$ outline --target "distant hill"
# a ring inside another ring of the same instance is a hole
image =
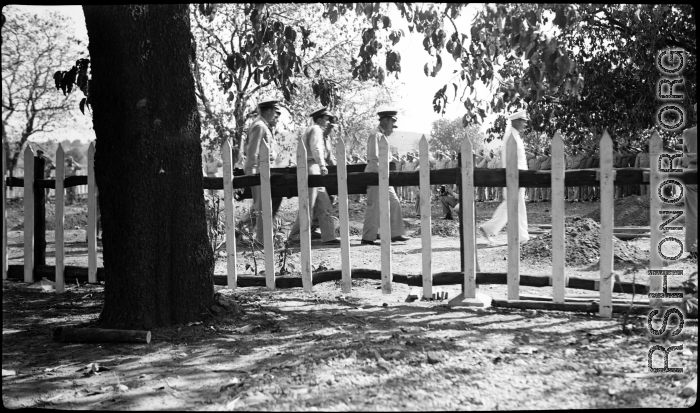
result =
[[[396,148],[400,156],[410,151],[418,151],[419,147],[419,142],[423,134],[416,132],[410,132],[395,130],[392,134],[388,139],[391,146]],[[425,138],[429,139],[429,135],[427,133]]]

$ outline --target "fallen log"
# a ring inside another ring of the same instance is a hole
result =
[[[492,307],[510,308],[519,309],[529,309],[555,311],[566,311],[579,312],[596,313],[600,310],[598,303],[591,303],[581,302],[557,303],[544,301],[524,300],[501,300],[493,299],[491,303]],[[646,314],[655,307],[647,306],[617,304],[613,304],[613,312],[617,313]]]
[[[53,330],[53,340],[59,342],[68,342],[81,343],[90,342],[94,343],[111,342],[143,343],[148,344],[151,340],[151,331],[131,330],[101,329],[95,328],[81,328],[59,327]]]
[[[600,298],[599,295],[584,295],[580,296],[572,295],[565,295],[565,302],[581,303],[583,302],[587,303],[598,302]],[[551,297],[534,295],[524,294],[520,294],[520,300],[526,300],[537,301],[552,302],[553,298]],[[663,299],[664,306],[682,306],[682,300]],[[645,296],[639,295],[633,303],[636,306],[642,305],[647,306],[650,304],[648,299],[640,298]],[[615,304],[630,304],[630,299],[624,298],[613,298],[612,301]]]

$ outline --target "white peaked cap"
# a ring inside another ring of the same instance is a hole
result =
[[[528,119],[528,116],[526,110],[522,110],[511,114],[508,118],[509,120],[524,119]]]

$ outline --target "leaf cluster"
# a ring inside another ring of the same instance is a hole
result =
[[[653,126],[655,112],[660,103],[655,96],[655,88],[660,75],[655,63],[655,53],[667,47],[684,48],[687,53],[683,105],[687,108],[695,102],[696,74],[695,18],[692,6],[660,4],[641,5],[575,4],[488,4],[478,10],[467,32],[460,29],[455,21],[465,8],[465,4],[448,4],[443,11],[436,5],[414,5],[406,3],[394,3],[411,30],[424,34],[423,47],[431,57],[424,67],[425,76],[436,76],[441,69],[444,51],[462,65],[450,82],[455,101],[462,91],[460,99],[466,110],[463,125],[482,123],[488,114],[526,108],[530,111],[534,130],[552,135],[556,129],[582,138],[593,129],[597,135],[605,128],[615,135],[631,137]],[[375,25],[360,49],[361,60],[351,62],[354,70],[367,72],[371,60],[381,48],[370,41],[377,37],[379,30],[387,30]],[[373,23],[386,13],[383,9],[370,3],[360,3],[355,6],[355,12]],[[447,84],[434,95],[433,108],[438,113],[444,113],[448,101]],[[488,99],[479,99],[474,92],[478,82],[490,87],[492,94]],[[386,70],[390,72],[394,69],[387,63]]]

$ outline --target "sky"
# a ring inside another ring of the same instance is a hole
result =
[[[411,33],[408,29],[408,24],[394,7],[390,7],[389,17],[392,19],[392,29],[402,29],[406,35],[394,48],[401,54],[401,64],[402,70],[399,76],[399,82],[395,82],[399,98],[397,108],[401,114],[398,130],[420,133],[428,135],[433,121],[443,116],[449,120],[465,115],[465,110],[459,99],[448,104],[444,116],[434,112],[432,102],[435,92],[452,79],[455,71],[461,67],[446,51],[442,57],[443,67],[436,77],[427,77],[424,73],[424,65],[431,58],[422,45],[423,35],[416,32]],[[82,6],[14,6],[23,10],[39,13],[53,11],[63,13],[74,21],[75,36],[88,41]],[[470,33],[470,22],[481,4],[470,4],[462,15],[456,20],[456,24],[463,33]],[[82,136],[76,136],[76,131],[65,137],[52,136],[56,140],[71,139],[94,140],[94,131],[90,130],[77,131]],[[488,93],[484,87],[477,86],[477,94]],[[489,116],[486,121],[490,121],[496,116]],[[423,7],[418,2],[414,7]],[[449,26],[445,30],[450,35]]]
[[[58,12],[63,14],[72,19],[74,23],[75,36],[87,45],[88,38],[82,8],[81,6],[41,6],[11,5],[19,10],[39,14],[54,12]],[[75,128],[57,130],[49,134],[38,133],[30,137],[30,141],[44,141],[51,139],[60,142],[67,139],[71,141],[77,139],[85,142],[95,140],[95,135],[91,125],[91,121],[80,119]]]
[[[455,76],[454,71],[462,68],[446,51],[441,54],[443,67],[436,77],[425,76],[424,66],[431,58],[422,45],[423,39],[423,34],[408,30],[408,24],[395,7],[391,7],[389,15],[391,19],[393,29],[402,29],[406,35],[394,48],[401,54],[401,71],[399,80],[404,83],[400,88],[400,108],[403,112],[403,116],[399,120],[399,129],[429,135],[432,122],[442,117],[452,119],[463,116],[466,110],[458,98],[454,103],[449,100],[444,115],[440,115],[434,112],[432,103],[435,92],[441,88]],[[470,4],[464,13],[457,18],[455,23],[462,33],[470,33],[471,21],[476,12],[481,5]],[[451,27],[445,26],[448,39],[452,32]],[[477,93],[485,92],[485,88],[477,88]],[[421,4],[414,4],[415,8],[420,8]],[[450,93],[448,87],[448,98],[452,97]]]

